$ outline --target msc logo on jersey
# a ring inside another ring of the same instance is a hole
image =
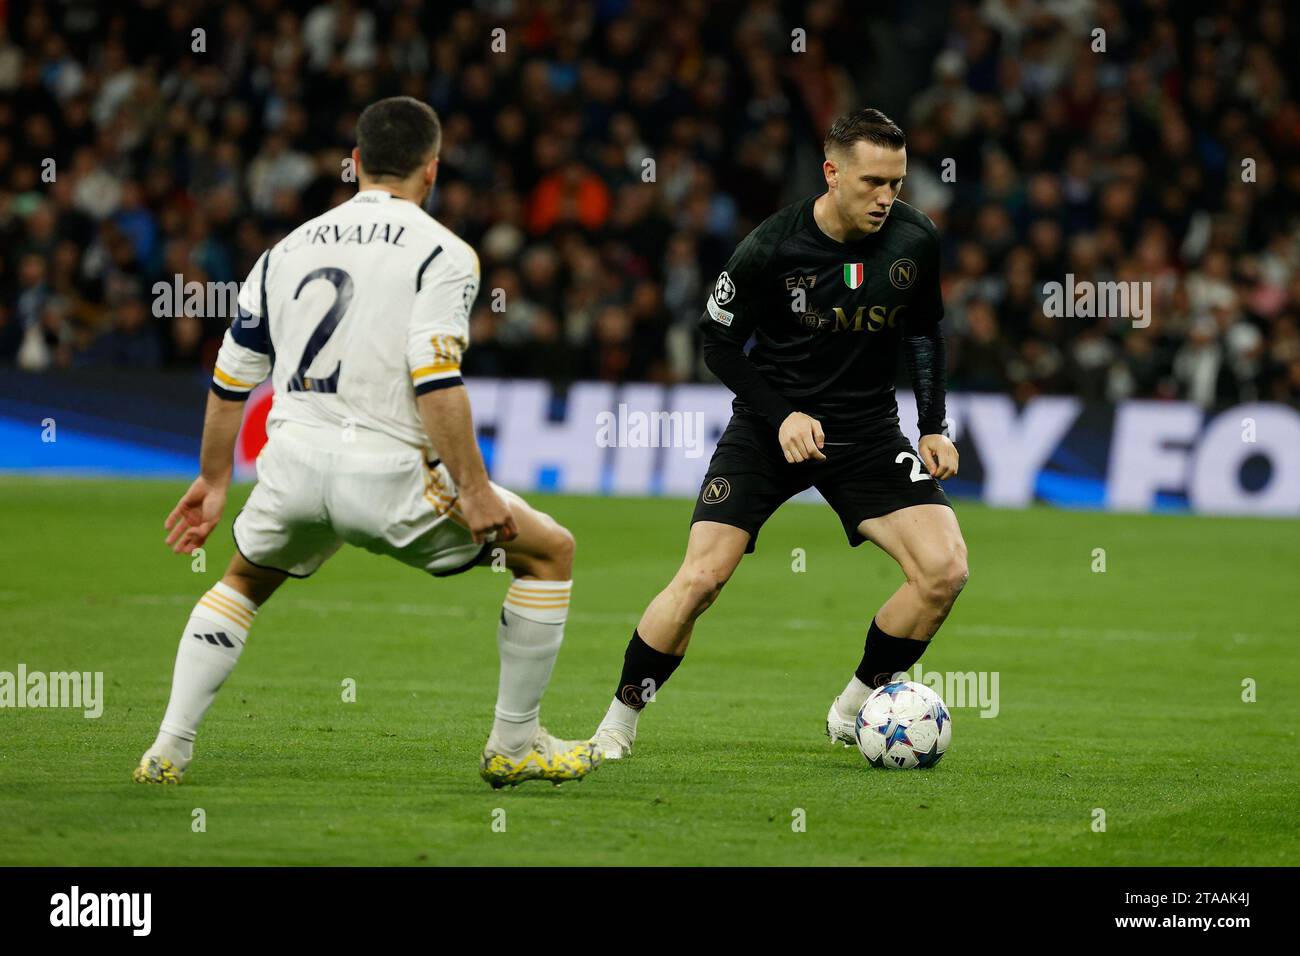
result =
[[[864,263],[845,263],[843,266],[843,279],[847,287],[852,290],[856,290],[862,285],[864,278]]]
[[[911,258],[904,258],[893,261],[889,270],[889,278],[892,285],[897,289],[904,290],[908,288],[914,283],[918,271],[916,263]]]
[[[718,305],[725,305],[733,299],[736,291],[734,284],[726,271],[723,271],[719,276],[716,282],[714,292],[714,299]]]
[[[851,318],[847,313],[846,309],[836,306],[832,308],[835,317],[831,332],[851,331],[856,332],[877,332],[885,328],[894,328],[898,325],[899,317],[907,308],[907,304],[890,305],[858,306]]]
[[[728,480],[719,476],[709,480],[704,487],[702,495],[702,501],[707,504],[722,502],[728,497],[731,489]]]

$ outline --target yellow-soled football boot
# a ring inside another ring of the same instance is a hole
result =
[[[602,759],[600,751],[589,741],[572,741],[557,739],[540,727],[530,747],[519,756],[512,756],[496,750],[490,740],[482,755],[479,775],[495,789],[517,785],[528,780],[548,780],[557,785],[570,780],[580,780],[599,766]]]
[[[142,756],[139,766],[132,772],[132,779],[138,783],[145,783],[171,785],[178,785],[182,782],[183,771],[167,758],[149,754]]]

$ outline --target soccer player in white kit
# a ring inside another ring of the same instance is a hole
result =
[[[494,723],[482,756],[479,774],[495,788],[540,778],[557,783],[586,776],[601,759],[590,742],[557,740],[538,725],[539,705],[562,641],[571,587],[573,536],[550,517],[489,480],[479,451],[458,363],[468,343],[468,316],[479,287],[479,264],[473,249],[422,209],[437,174],[440,126],[432,108],[407,96],[372,103],[359,117],[352,159],[360,181],[357,196],[294,230],[260,257],[239,294],[239,311],[220,348],[206,412],[199,475],[166,520],[167,542],[178,553],[190,553],[206,541],[224,512],[245,398],[269,374],[276,388],[266,445],[257,461],[258,482],[232,525],[237,550],[220,582],[199,599],[181,636],[168,706],[158,736],[132,775],[137,782],[179,783],[188,765],[199,723],[241,655],[257,611],[288,577],[308,577],[346,542],[392,558],[440,577],[488,562],[499,547],[513,576],[498,622],[500,676]]]

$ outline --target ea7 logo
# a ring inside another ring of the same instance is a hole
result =
[[[50,925],[56,927],[131,927],[135,936],[148,936],[151,930],[151,893],[81,893],[77,885],[73,885],[69,893],[56,893],[51,898]]]

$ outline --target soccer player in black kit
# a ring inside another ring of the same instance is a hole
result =
[[[825,141],[825,193],[790,205],[765,220],[739,244],[716,283],[700,321],[706,365],[734,392],[733,415],[715,450],[695,506],[685,558],[670,584],[650,602],[632,636],[615,696],[593,739],[609,760],[630,754],[641,709],[663,686],[683,658],[697,618],[712,604],[746,552],[752,552],[762,523],[788,498],[814,485],[837,512],[852,547],[869,539],[898,562],[906,581],[877,611],[867,631],[862,660],[827,715],[827,732],[833,741],[853,743],[854,718],[869,693],[918,661],[967,580],[966,546],[940,480],[958,473],[958,453],[944,433],[945,374],[937,228],[927,216],[898,199],[907,162],[904,133],[882,112],[866,108],[836,119]],[[917,402],[920,442],[916,450],[900,432],[894,388],[900,351],[906,363]],[[742,349],[752,334],[756,341],[747,355]]]

